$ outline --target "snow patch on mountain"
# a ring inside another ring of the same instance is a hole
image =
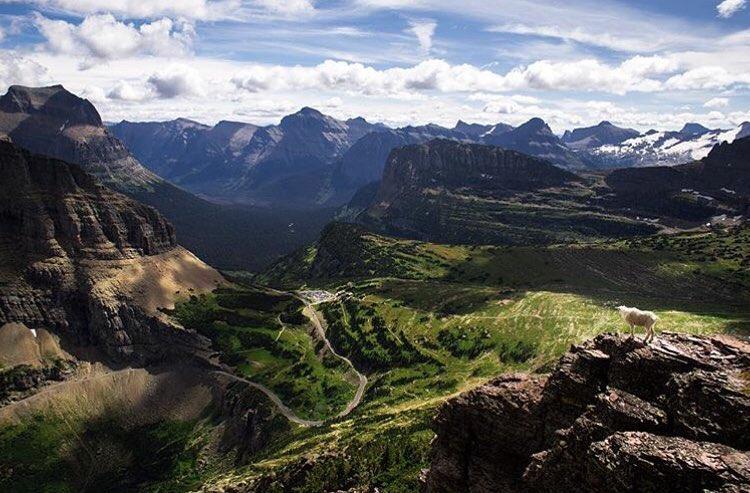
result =
[[[727,130],[718,129],[706,131],[702,133],[665,131],[652,131],[640,136],[629,139],[617,145],[604,145],[589,151],[598,158],[615,162],[622,166],[640,166],[673,165],[701,159],[707,156],[713,147],[722,142],[733,142],[743,132],[744,124],[733,129]]]

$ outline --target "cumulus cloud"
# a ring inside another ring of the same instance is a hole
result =
[[[724,18],[728,18],[730,17],[740,10],[744,8],[746,4],[746,0],[723,0],[717,7],[718,16]]]
[[[95,86],[88,86],[80,92],[80,96],[86,99],[95,104],[99,104],[107,102],[108,98],[106,93],[101,87]]]
[[[190,23],[183,21],[175,21],[165,18],[136,26],[135,24],[120,22],[111,14],[87,16],[80,24],[76,25],[63,20],[51,20],[37,13],[34,20],[37,28],[47,41],[48,48],[54,52],[86,57],[98,60],[111,60],[141,54],[163,56],[184,55],[191,51],[195,35],[194,27]]]
[[[167,99],[182,96],[204,96],[206,93],[204,80],[198,72],[192,68],[185,65],[174,64],[159,72],[152,75],[148,78],[148,83],[153,89],[157,97]]]
[[[534,98],[529,98],[522,96],[499,97],[495,96],[487,101],[483,109],[484,112],[502,115],[509,115],[523,113],[532,114],[540,111],[537,105],[539,101]]]
[[[149,98],[150,95],[148,90],[125,81],[119,81],[111,90],[106,93],[106,97],[110,99],[125,101],[143,101]]]
[[[732,73],[722,67],[716,66],[707,66],[689,70],[683,73],[672,76],[665,83],[666,89],[679,90],[718,90],[738,85],[742,86],[746,86],[750,85],[750,73]]]
[[[703,106],[707,108],[721,108],[728,107],[730,102],[729,98],[720,97],[716,97],[718,98],[713,98],[705,102]]]
[[[48,81],[48,72],[46,68],[37,62],[16,54],[10,51],[0,52],[0,90],[5,91],[10,85],[17,84],[32,86],[40,85]]]
[[[437,24],[437,23],[431,20],[410,20],[408,31],[414,34],[423,52],[429,52],[432,47],[433,38]]]
[[[331,109],[340,108],[344,104],[341,98],[336,96],[329,99],[322,104],[323,109],[324,108]]]
[[[605,64],[595,59],[559,62],[543,60],[524,66],[520,66],[502,74],[468,64],[454,65],[439,59],[430,59],[408,68],[392,68],[381,70],[363,64],[328,60],[313,67],[257,66],[233,77],[232,82],[238,88],[251,92],[274,90],[303,90],[310,89],[341,90],[368,95],[388,95],[394,97],[413,97],[415,93],[426,91],[449,92],[476,92],[499,93],[531,89],[553,91],[591,91],[624,94],[631,92],[654,92],[666,89],[690,90],[697,89],[723,89],[750,81],[750,74],[733,74],[720,67],[706,67],[680,72],[681,66],[674,58],[658,56],[636,56],[616,65]]]

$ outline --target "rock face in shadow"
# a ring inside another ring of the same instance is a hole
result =
[[[670,167],[666,166],[621,169],[614,171],[606,177],[607,184],[614,193],[605,200],[612,207],[627,207],[633,211],[644,215],[671,216],[685,220],[704,220],[712,216],[746,214],[750,208],[750,137],[739,138],[732,143],[723,142],[712,149],[708,156],[699,161]]]
[[[17,237],[21,243],[22,250],[28,253],[55,256],[62,255],[103,259],[118,259],[164,252],[176,246],[174,229],[156,210],[112,191],[99,184],[97,180],[77,166],[42,156],[35,156],[10,143],[0,141],[0,180],[3,192],[0,198],[0,210],[7,233]]]
[[[173,326],[145,305],[149,295],[145,290],[155,290],[172,279],[209,279],[200,287],[197,282],[168,284],[172,298],[177,290],[213,288],[222,278],[215,271],[198,260],[176,244],[174,229],[157,211],[105,187],[76,165],[30,153],[6,141],[0,141],[0,323],[23,323],[30,329],[46,329],[62,337],[68,345],[79,347],[94,346],[110,358],[138,363],[160,361],[168,354],[189,354],[202,351],[207,342],[196,334]],[[147,277],[160,275],[158,284],[149,283]],[[204,275],[186,275],[187,271],[201,271]],[[163,265],[168,265],[171,272],[164,272]],[[172,261],[174,256],[188,260]]]
[[[375,197],[365,211],[357,216],[357,221],[374,230],[390,235],[441,243],[519,245],[560,243],[577,239],[632,235],[654,232],[657,228],[653,225],[612,214],[592,204],[591,184],[582,177],[556,166],[551,162],[515,151],[493,146],[465,143],[444,139],[435,139],[423,144],[405,146],[391,151]]]
[[[750,489],[750,393],[747,386],[750,367],[750,344],[727,336],[699,337],[664,332],[648,347],[639,341],[606,334],[570,349],[550,375],[511,374],[502,376],[443,405],[433,424],[437,436],[433,444],[431,468],[424,474],[423,492],[446,492],[609,491],[618,492],[641,491],[709,491],[738,492]]]

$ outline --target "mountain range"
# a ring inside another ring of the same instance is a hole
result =
[[[498,147],[439,139],[394,150],[389,156],[382,180],[376,185],[365,189],[347,205],[344,220],[354,221],[386,234],[434,242],[473,244],[538,244],[647,234],[671,227],[688,228],[715,221],[721,222],[748,214],[750,201],[750,138],[743,138],[718,145],[702,160],[676,166],[660,166],[620,169],[598,174],[577,174],[553,165],[548,161]]]
[[[146,168],[131,153],[128,147],[103,124],[98,112],[90,102],[76,96],[59,85],[46,87],[11,86],[6,94],[0,97],[0,133],[25,149],[79,165],[108,186],[159,210],[176,228],[184,245],[215,265],[224,267],[257,269],[268,263],[281,253],[288,252],[314,239],[329,217],[331,212],[323,210],[310,214],[278,208],[272,211],[244,206],[226,206],[210,202],[165,180],[168,164],[154,167],[153,171]],[[169,146],[163,142],[161,158],[168,159],[179,146],[180,132],[190,132],[194,125],[179,120],[167,133],[176,139]],[[229,140],[222,140],[228,125],[220,126],[210,139],[209,152],[228,152]],[[127,143],[142,151],[137,142],[149,143],[149,139],[143,137]]]
[[[157,174],[212,201],[307,209],[340,206],[348,202],[360,187],[380,179],[389,151],[402,146],[423,143],[436,138],[498,146],[543,159],[569,170],[594,170],[624,167],[680,164],[705,157],[714,145],[750,134],[750,122],[731,130],[709,130],[697,124],[688,124],[678,132],[649,132],[642,134],[635,130],[618,127],[606,121],[592,127],[573,129],[559,138],[541,118],[534,118],[517,127],[501,123],[493,125],[473,124],[459,121],[452,129],[432,124],[391,129],[381,124],[372,124],[361,118],[338,120],[310,108],[304,108],[298,112],[283,118],[279,124],[262,127],[246,123],[222,121],[212,127],[184,119],[162,122],[121,122],[110,127],[112,133],[123,141],[140,161]]]

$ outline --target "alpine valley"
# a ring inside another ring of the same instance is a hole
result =
[[[11,492],[442,492],[749,491],[750,470],[750,123],[718,130],[687,122],[679,131],[638,131],[604,122],[558,135],[539,117],[518,125],[458,122],[452,129],[432,124],[394,128],[359,117],[341,120],[306,107],[270,126],[226,120],[211,126],[187,119],[105,124],[93,104],[59,86],[13,86],[0,100],[0,490]],[[619,304],[646,310],[658,318],[656,338],[648,344],[619,317]]]

